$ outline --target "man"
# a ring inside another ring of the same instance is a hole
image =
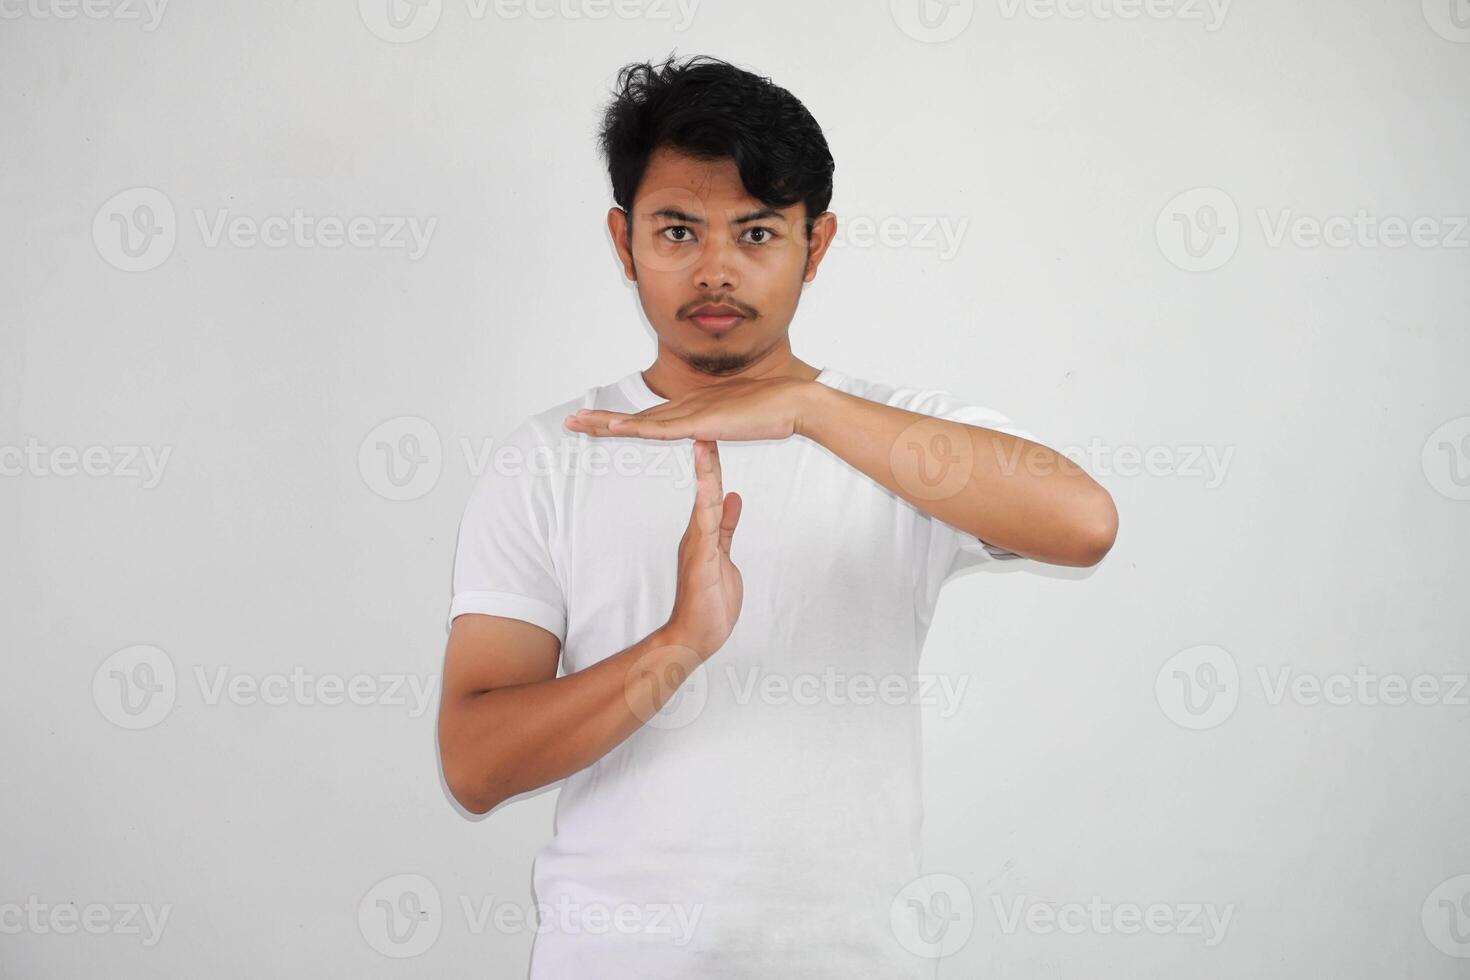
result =
[[[1095,565],[1112,546],[1118,519],[1109,494],[1082,471],[998,414],[938,390],[881,385],[796,359],[788,336],[803,284],[811,281],[834,236],[831,157],[817,123],[788,91],[717,59],[625,67],[600,131],[616,201],[607,228],[659,341],[654,364],[524,420],[477,485],[459,527],[439,732],[444,778],[455,799],[473,813],[564,778],[552,840],[533,862],[540,923],[531,959],[531,978],[933,977],[935,961],[903,939],[901,891],[920,874],[920,707],[911,684],[941,584],[957,571],[988,560],[1018,557],[1071,566]]]

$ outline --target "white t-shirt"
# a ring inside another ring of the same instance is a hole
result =
[[[566,778],[557,802],[553,837],[532,862],[539,917],[530,980],[818,977],[932,978],[938,961],[892,916],[915,915],[899,894],[921,874],[921,649],[943,582],[962,568],[1011,555],[925,514],[816,443],[801,437],[719,444],[724,490],[740,493],[744,506],[730,552],[745,584],[741,616],[724,646],[692,673],[661,712],[594,764]],[[583,407],[635,413],[663,402],[636,372],[528,418],[504,439],[475,487],[459,528],[449,619],[471,612],[516,618],[541,626],[562,640],[562,671],[573,673],[627,648],[666,622],[674,601],[678,542],[688,524],[694,493],[692,442],[584,436],[566,431],[561,419]],[[913,411],[1036,439],[1005,417],[940,390],[875,384],[827,368],[816,380],[832,388]]]

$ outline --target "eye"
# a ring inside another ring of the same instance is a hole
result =
[[[761,226],[757,226],[747,229],[747,234],[761,233],[767,237],[763,240],[755,241],[754,244],[767,244],[769,240],[775,237],[775,233],[773,229]]]
[[[670,226],[660,230],[660,234],[664,236],[667,240],[677,243],[687,241],[691,239],[682,235],[690,235],[692,238],[692,233],[688,226],[679,225],[677,226]],[[675,232],[684,233],[679,237],[671,237],[670,232]]]

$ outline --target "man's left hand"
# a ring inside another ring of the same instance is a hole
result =
[[[732,380],[698,388],[683,396],[634,414],[600,410],[584,409],[563,419],[565,427],[572,431],[600,437],[628,437],[661,440],[692,439],[719,441],[781,440],[801,433],[802,418],[814,380],[783,377],[766,379]]]

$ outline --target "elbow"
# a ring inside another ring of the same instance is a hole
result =
[[[1099,499],[1088,511],[1087,519],[1076,536],[1078,543],[1077,564],[1082,567],[1090,567],[1099,564],[1112,548],[1116,540],[1119,520],[1115,504],[1107,491],[1099,489]]]
[[[441,711],[439,738],[440,769],[445,786],[455,802],[468,812],[478,815],[488,812],[505,799],[492,791],[497,782],[493,759],[488,759],[483,751],[475,748],[471,742],[457,736],[453,718],[446,719]]]
[[[498,801],[493,801],[481,782],[465,770],[464,765],[456,765],[450,758],[444,758],[441,768],[446,787],[456,803],[468,812],[478,815],[486,813],[494,807]]]
[[[1098,565],[1110,551],[1115,543],[1118,526],[1118,515],[1110,495],[1099,487],[1085,504],[1079,504],[1057,519],[1054,525],[1053,543],[1048,557],[1044,559],[1050,563],[1070,567],[1090,567]]]

